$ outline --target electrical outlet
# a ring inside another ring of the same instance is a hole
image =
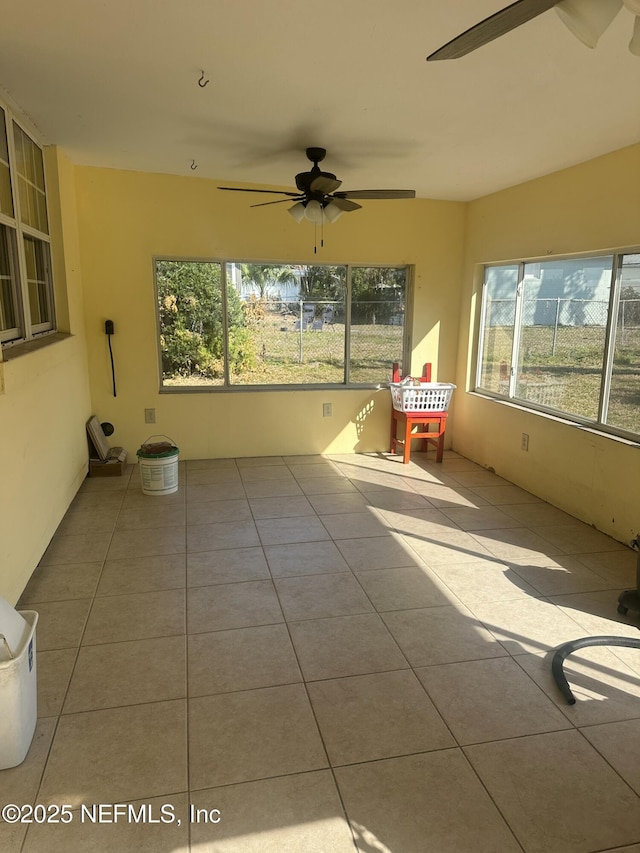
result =
[[[528,451],[529,447],[529,435],[525,433],[522,433],[521,438],[521,450],[524,451]]]
[[[152,424],[156,423],[156,412],[155,408],[145,408],[144,413],[145,423]]]
[[[330,403],[324,403],[323,406],[323,417],[331,417],[332,415],[332,404]]]

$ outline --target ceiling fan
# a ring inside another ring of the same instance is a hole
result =
[[[636,17],[629,49],[635,56],[640,56],[640,0],[549,0],[515,0],[517,1],[490,16],[459,35],[428,56],[427,61],[459,58],[520,26],[554,7],[563,22],[579,40],[589,47],[594,48],[598,40],[624,5]]]
[[[358,210],[362,206],[351,199],[404,199],[415,198],[415,190],[367,190],[337,191],[342,182],[333,173],[321,171],[318,165],[326,157],[326,149],[318,147],[310,147],[305,150],[307,157],[314,165],[309,171],[299,173],[295,177],[297,192],[231,187],[218,187],[218,189],[231,191],[267,193],[286,196],[282,199],[249,205],[255,207],[294,201],[293,206],[288,211],[299,223],[305,218],[316,224],[322,224],[325,220],[332,224],[343,212]]]

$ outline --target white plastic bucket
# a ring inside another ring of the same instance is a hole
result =
[[[38,613],[34,611],[23,611],[18,615],[25,624],[25,630],[20,638],[18,645],[11,646],[7,632],[3,634],[0,662],[0,770],[17,766],[24,761],[32,741],[37,720],[36,640],[35,635]]]
[[[153,445],[147,440],[137,452],[140,469],[142,490],[145,495],[164,495],[175,493],[178,489],[179,482],[178,475],[178,469],[179,449],[171,440]]]

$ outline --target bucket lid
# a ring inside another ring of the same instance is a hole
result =
[[[142,444],[137,453],[137,457],[148,458],[162,458],[176,456],[179,452],[179,448],[171,443],[166,441],[162,442]]]

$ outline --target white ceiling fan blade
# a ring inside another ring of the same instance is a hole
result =
[[[633,32],[631,40],[628,47],[630,52],[634,55],[640,57],[640,15],[635,17]]]
[[[595,48],[598,40],[612,22],[622,8],[623,0],[564,0],[556,5],[556,11],[563,22],[568,28],[582,43],[591,48]]]

